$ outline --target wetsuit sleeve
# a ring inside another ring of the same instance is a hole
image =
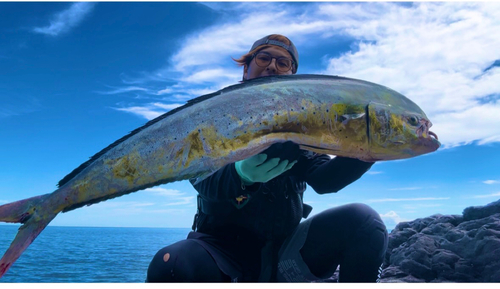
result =
[[[319,194],[337,192],[358,179],[371,168],[374,163],[372,162],[366,162],[351,158],[343,157],[336,157],[332,159],[326,155],[320,155],[310,161],[306,176],[306,182]]]
[[[214,201],[218,201],[236,198],[241,195],[250,193],[256,190],[260,187],[259,183],[249,186],[243,186],[240,178],[235,169],[234,163],[227,165],[197,184],[193,186],[204,199]]]

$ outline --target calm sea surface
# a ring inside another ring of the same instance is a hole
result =
[[[191,229],[153,228],[107,228],[85,227],[64,227],[48,226],[13,265],[0,281],[0,283],[37,282],[48,282],[52,283],[69,282],[108,282],[119,283],[144,282],[149,263],[158,250],[175,242],[186,238]],[[0,257],[6,251],[16,234],[19,226],[0,225]]]

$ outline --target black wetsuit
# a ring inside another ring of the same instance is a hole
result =
[[[295,147],[296,154],[290,158],[299,160],[290,170],[265,183],[256,183],[250,186],[243,186],[233,164],[228,165],[194,186],[198,192],[198,210],[193,228],[187,239],[161,249],[153,259],[148,270],[147,282],[244,281],[308,281],[329,278],[340,263],[340,281],[352,282],[356,281],[365,282],[376,281],[379,267],[387,246],[387,231],[378,214],[368,206],[361,204],[354,204],[333,208],[320,213],[299,224],[302,218],[307,216],[311,208],[302,202],[307,183],[319,194],[337,192],[363,175],[373,164],[349,158],[327,156],[299,150]],[[290,152],[290,142],[282,148],[284,153]],[[288,156],[281,154],[282,160]],[[296,274],[309,270],[309,273]],[[304,236],[291,238],[298,234]]]

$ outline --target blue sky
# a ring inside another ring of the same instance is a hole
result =
[[[336,194],[319,196],[309,188],[304,200],[314,207],[312,215],[333,206],[354,202],[367,203],[380,213],[389,228],[397,223],[436,214],[460,214],[466,206],[484,205],[500,198],[500,70],[499,3],[463,3],[459,2],[425,3],[281,3],[144,3],[0,2],[0,204],[54,191],[58,181],[98,151],[147,121],[198,96],[215,91],[240,80],[243,71],[230,60],[247,52],[254,40],[273,33],[285,34],[295,42],[300,54],[299,72],[338,75],[366,80],[390,87],[412,99],[427,113],[443,145],[437,152],[408,160],[376,163],[361,179]],[[50,225],[77,226],[190,227],[196,210],[195,191],[188,182],[178,182],[146,190],[59,215]]]

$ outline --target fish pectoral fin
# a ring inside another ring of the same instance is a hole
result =
[[[0,260],[0,279],[12,265],[41,232],[55,217],[57,214],[50,216],[45,216],[42,218],[38,216],[28,219],[25,224],[21,226],[14,240],[3,256]]]
[[[346,125],[350,120],[359,119],[364,117],[365,115],[365,113],[355,113],[351,114],[345,114],[340,117],[340,119],[342,122],[342,124]]]

